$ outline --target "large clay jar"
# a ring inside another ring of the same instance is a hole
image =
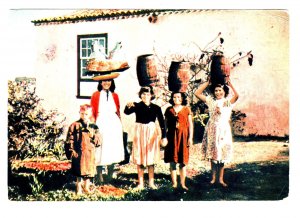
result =
[[[190,67],[191,67],[189,62],[178,62],[172,61],[169,69],[168,82],[168,86],[170,91],[175,92],[186,92],[188,89],[189,82],[192,76],[190,69]]]
[[[139,56],[138,56],[137,60],[137,64],[136,68],[137,72],[137,76],[139,83],[140,86],[145,86],[152,85],[156,82],[158,81],[157,71],[156,64],[156,60],[154,55],[152,54],[147,54]]]
[[[214,85],[219,84],[223,85],[227,83],[226,82],[230,75],[230,70],[231,68],[229,59],[228,59],[222,55],[216,55],[212,57],[210,76],[211,76],[211,83]]]

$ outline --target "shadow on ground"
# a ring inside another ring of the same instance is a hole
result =
[[[146,188],[141,191],[134,191],[134,187],[136,186],[136,179],[137,175],[134,173],[119,173],[116,178],[111,181],[109,185],[113,186],[120,189],[129,191],[121,199],[108,199],[106,200],[137,201],[221,201],[234,201],[265,200],[281,200],[287,197],[289,192],[289,161],[282,161],[280,162],[260,162],[244,163],[235,165],[230,168],[225,169],[225,180],[228,184],[228,188],[224,188],[219,185],[210,185],[210,172],[205,171],[192,177],[187,179],[186,183],[190,190],[186,191],[179,188],[174,190],[171,186],[170,175],[161,173],[156,174],[155,180],[158,187],[157,191]],[[47,191],[64,190],[68,192],[74,192],[75,188],[75,178],[69,174],[67,178],[63,179],[67,182],[60,187],[54,186],[45,187]],[[12,201],[17,198],[9,191],[9,197]],[[62,197],[60,200],[69,200]],[[147,182],[147,174],[145,174],[145,179]],[[22,190],[19,190],[19,194],[21,194]]]
[[[214,201],[225,200],[229,201],[270,200],[281,200],[287,197],[289,192],[289,164],[287,160],[283,162],[259,162],[238,164],[231,168],[227,168],[225,172],[225,180],[228,184],[228,188],[224,188],[219,185],[210,185],[210,172],[205,172],[197,175],[191,178],[187,178],[187,186],[189,187],[189,191],[185,191],[179,188],[174,190],[171,186],[170,176],[166,174],[156,174],[156,178],[155,178],[158,189],[157,190],[145,189],[138,194],[132,195],[129,191],[127,197],[121,200],[158,201]],[[119,174],[117,178],[111,182],[113,186],[129,190],[135,187],[136,174]],[[145,178],[147,181],[147,174],[145,174]]]
[[[265,162],[245,163],[236,165],[232,168],[227,168],[225,171],[225,180],[228,184],[228,188],[224,188],[219,185],[210,185],[210,172],[205,172],[197,175],[192,178],[187,178],[187,186],[189,187],[189,191],[184,191],[179,188],[176,190],[172,189],[171,186],[169,175],[163,174],[156,174],[156,182],[158,186],[158,190],[145,190],[143,196],[139,199],[134,200],[157,201],[207,201],[230,200],[240,200],[244,201],[253,200],[281,200],[287,197],[289,192],[289,163],[285,161],[283,162]],[[136,179],[136,174],[124,174],[114,181],[114,185],[124,188],[132,188],[132,182],[129,181]]]

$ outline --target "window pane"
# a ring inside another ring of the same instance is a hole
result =
[[[82,48],[86,48],[86,40],[82,40]]]
[[[99,44],[103,46],[104,48],[105,46],[105,40],[103,38],[99,40]]]
[[[87,53],[86,55],[86,49],[82,49],[82,57],[86,57]]]
[[[82,68],[86,68],[87,63],[87,59],[83,59],[81,63],[82,63]]]
[[[88,47],[86,47],[90,49],[92,45],[92,40],[88,40]]]
[[[87,76],[87,72],[86,69],[82,69],[82,77],[86,77]]]

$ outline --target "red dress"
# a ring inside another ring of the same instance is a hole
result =
[[[187,165],[189,160],[189,148],[188,144],[189,132],[189,125],[188,116],[192,114],[190,107],[184,106],[177,114],[172,106],[166,109],[165,115],[167,130],[167,135],[168,145],[165,147],[164,158],[165,163],[175,162],[176,163],[182,163]]]

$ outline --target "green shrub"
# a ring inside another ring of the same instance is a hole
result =
[[[35,79],[22,78],[21,80],[12,81],[8,81],[8,152],[9,160],[16,159],[21,159],[37,157],[55,157],[56,159],[60,159],[64,158],[63,141],[62,136],[64,129],[65,116],[55,110],[48,111],[43,108],[42,101],[37,95],[35,91]]]

